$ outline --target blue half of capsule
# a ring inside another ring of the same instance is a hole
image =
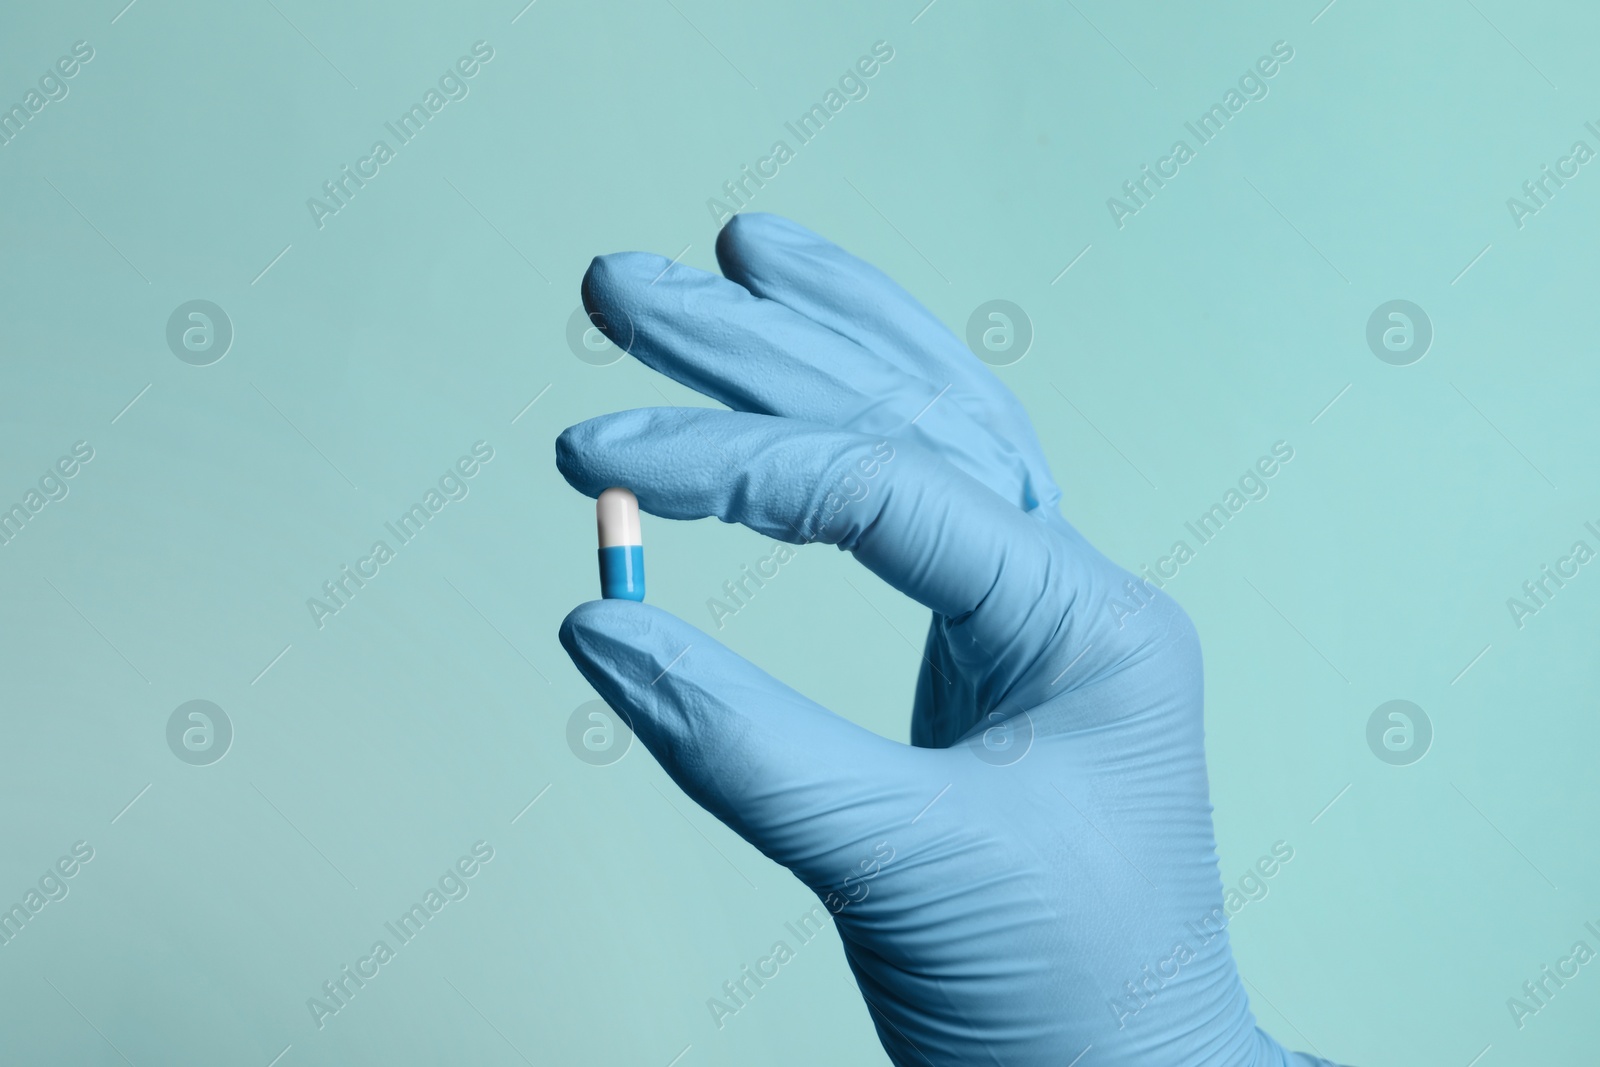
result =
[[[625,599],[643,602],[645,595],[644,558],[642,545],[634,544],[598,548],[599,567],[602,597],[608,599]]]

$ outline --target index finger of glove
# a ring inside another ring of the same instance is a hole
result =
[[[1050,530],[968,476],[919,447],[866,435],[774,417],[701,409],[656,408],[609,414],[567,429],[557,441],[558,467],[574,486],[591,497],[611,486],[627,486],[648,512],[679,520],[715,516],[791,543],[820,541],[844,548],[891,585],[940,614],[964,621],[988,675],[1002,691],[1027,673],[1045,653],[1072,639],[1071,631],[1089,626],[1088,602],[1104,602],[1113,569],[1086,544]]]

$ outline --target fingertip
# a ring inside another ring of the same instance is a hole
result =
[[[593,669],[610,665],[618,648],[638,648],[649,627],[645,605],[634,601],[611,599],[602,599],[582,603],[569,612],[559,628],[558,638],[562,646],[587,677]]]
[[[715,248],[719,258],[726,252],[738,250],[740,246],[760,238],[763,232],[771,228],[772,220],[780,218],[765,212],[741,212],[729,219],[718,233]]]
[[[730,267],[737,269],[762,253],[763,249],[779,246],[794,248],[824,243],[818,235],[791,220],[776,214],[760,212],[742,212],[729,220],[718,234],[715,251],[719,263],[725,270]]]
[[[615,310],[639,285],[647,285],[660,274],[671,261],[652,253],[635,251],[599,255],[593,259],[583,278],[581,290],[584,305],[591,313]]]
[[[748,211],[737,214],[724,225],[718,236],[719,247],[723,242],[735,244],[742,241],[778,237],[802,238],[815,241],[820,239],[816,234],[798,223],[784,216],[766,212]]]
[[[576,478],[577,463],[583,452],[581,441],[584,424],[577,424],[562,431],[555,440],[555,458],[557,469],[575,489],[579,487]]]
[[[608,601],[598,600],[581,603],[569,612],[560,625],[558,639],[565,650],[575,659],[579,657],[595,634],[604,632]]]
[[[674,665],[690,647],[707,643],[706,635],[675,615],[653,605],[621,599],[603,599],[578,604],[564,619],[557,635],[562,646],[589,683],[607,699],[629,703],[644,690],[650,689],[668,667]]]
[[[628,640],[627,633],[638,628],[630,625],[628,616],[644,606],[631,601],[597,600],[579,604],[563,619],[558,632],[558,640],[579,672],[594,690],[612,707],[634,711],[626,678],[638,669],[629,670],[626,663],[637,659],[635,640]]]
[[[579,635],[583,627],[586,609],[590,607],[592,602],[586,602],[571,610],[560,624],[558,631],[558,641],[571,658],[577,661]]]
[[[633,409],[595,417],[566,428],[555,440],[555,457],[558,470],[573,488],[590,497],[597,497],[603,489],[622,484],[638,493],[638,487],[617,479],[631,477],[623,472],[638,468],[638,445],[642,443],[648,448],[652,430],[658,423],[653,409]]]
[[[659,279],[672,262],[658,255],[642,252],[621,252],[594,257],[586,271],[580,289],[582,302],[591,322],[608,340],[625,354],[635,355],[639,327],[636,318],[646,321],[650,318],[645,297],[654,281]]]
[[[585,273],[582,287],[585,294],[603,297],[612,295],[619,289],[629,285],[641,276],[648,278],[653,276],[652,269],[657,272],[666,261],[663,257],[644,251],[626,251],[595,256]]]
[[[598,479],[603,480],[596,468],[600,452],[597,442],[600,418],[596,418],[568,427],[555,440],[556,468],[574,489],[587,496],[596,497],[607,485],[596,484]]]
[[[561,624],[559,639],[569,652],[578,647],[594,647],[597,642],[621,643],[637,648],[656,640],[665,629],[693,628],[679,617],[656,606],[636,601],[620,599],[598,599],[581,603],[571,610]]]

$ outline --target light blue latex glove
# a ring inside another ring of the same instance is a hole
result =
[[[1286,1052],[1256,1026],[1228,944],[1204,760],[1201,656],[1195,628],[1175,602],[1104,558],[1058,514],[1059,494],[1022,406],[956,337],[887,276],[799,226],[772,215],[740,214],[716,244],[722,278],[637,252],[596,258],[583,281],[583,300],[617,342],[650,367],[734,409],[635,409],[569,427],[556,442],[559,470],[583,494],[629,486],[649,513],[678,520],[717,516],[786,542],[831,542],[933,613],[907,746],[871,733],[811,702],[686,622],[647,604],[616,600],[584,603],[566,618],[559,637],[579,669],[688,795],[816,892],[830,910],[883,1045],[897,1065],[1282,1065],[1326,1062]],[[1111,610],[1112,597],[1139,610]]]

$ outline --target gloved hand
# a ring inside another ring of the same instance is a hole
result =
[[[1195,628],[1173,599],[1107,560],[1058,514],[1059,493],[1022,406],[953,334],[884,274],[797,225],[772,215],[740,214],[719,235],[720,278],[642,252],[597,257],[583,280],[583,303],[638,360],[734,410],[655,408],[606,415],[567,429],[557,441],[557,465],[573,487],[592,497],[608,486],[631,487],[646,512],[678,520],[717,516],[786,542],[831,542],[933,612],[907,746],[866,731],[808,700],[684,621],[647,604],[613,599],[582,604],[566,618],[559,637],[579,669],[688,795],[816,892],[830,910],[884,1048],[897,1065],[1052,1064],[1110,1065],[1283,1065],[1327,1062],[1288,1053],[1256,1026],[1230,951],[1211,821],[1203,746],[1201,654]]]

